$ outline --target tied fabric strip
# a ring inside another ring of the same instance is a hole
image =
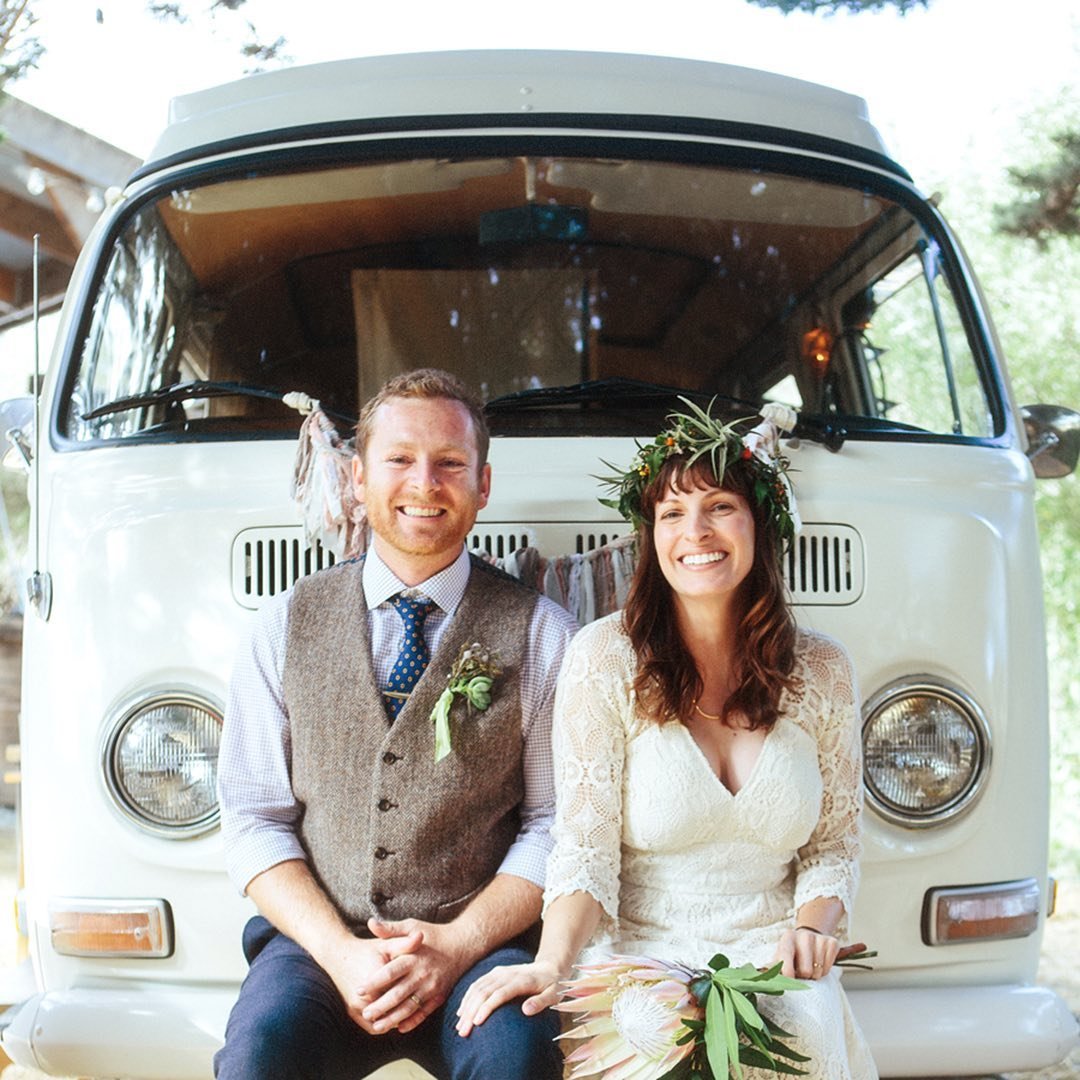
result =
[[[389,601],[403,620],[404,634],[401,649],[392,669],[383,693],[386,710],[390,719],[394,720],[407,701],[411,691],[427,667],[430,657],[423,630],[426,617],[435,605],[431,599],[418,600],[398,594]]]

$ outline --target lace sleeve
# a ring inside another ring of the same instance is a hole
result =
[[[627,718],[631,711],[632,654],[619,629],[618,614],[585,627],[571,643],[559,679],[554,708],[553,739],[556,791],[556,817],[553,829],[554,847],[548,863],[545,909],[557,896],[586,891],[598,901],[604,913],[598,932],[599,938],[614,934],[617,927],[622,823],[622,786]]]
[[[816,897],[837,897],[846,909],[841,932],[846,928],[859,878],[860,832],[863,795],[862,788],[861,737],[856,710],[857,695],[853,669],[846,651],[836,641],[816,636],[806,654],[805,689],[801,720],[817,740],[819,766],[824,787],[820,820],[806,845],[799,852],[794,908]]]

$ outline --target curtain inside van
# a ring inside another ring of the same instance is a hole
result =
[[[358,360],[359,402],[365,401],[392,376],[415,367],[435,366],[454,373],[468,385],[479,388],[484,400],[520,390],[574,383],[591,377],[593,287],[590,274],[577,269],[356,269],[351,274]]]

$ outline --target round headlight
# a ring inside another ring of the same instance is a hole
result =
[[[180,838],[205,833],[216,826],[219,815],[216,786],[222,712],[218,706],[196,695],[181,692],[156,694],[125,710],[112,728],[105,747],[103,764],[108,787],[119,808],[138,825],[157,834]]]
[[[968,807],[982,788],[990,760],[990,731],[982,713],[973,700],[959,690],[931,679],[907,680],[888,685],[865,705],[863,726],[864,776],[868,801],[885,818],[909,827],[931,826],[954,817]]]

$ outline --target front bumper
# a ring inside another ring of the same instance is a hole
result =
[[[150,987],[118,989],[85,988],[36,994],[4,1014],[0,1046],[15,1064],[62,1076],[107,1077],[133,1077],[142,1080],[208,1080],[213,1076],[212,1057],[222,1043],[225,1023],[236,996],[236,989],[167,989]]]
[[[1020,984],[964,987],[848,990],[849,1002],[870,1045],[881,1077],[969,1076],[1038,1068],[1061,1062],[1080,1042],[1080,1026],[1062,999],[1047,988]]]
[[[235,989],[164,990],[156,987],[141,989],[76,989],[35,995],[6,1013],[0,1044],[15,1064],[60,1075],[137,1077],[141,1080],[210,1080],[213,1056],[222,1041],[225,1021],[235,999]],[[1044,1067],[1062,1061],[1080,1042],[1080,1028],[1063,1001],[1054,993],[1038,986],[1009,986],[849,990],[849,998],[883,1077],[962,1076]]]

